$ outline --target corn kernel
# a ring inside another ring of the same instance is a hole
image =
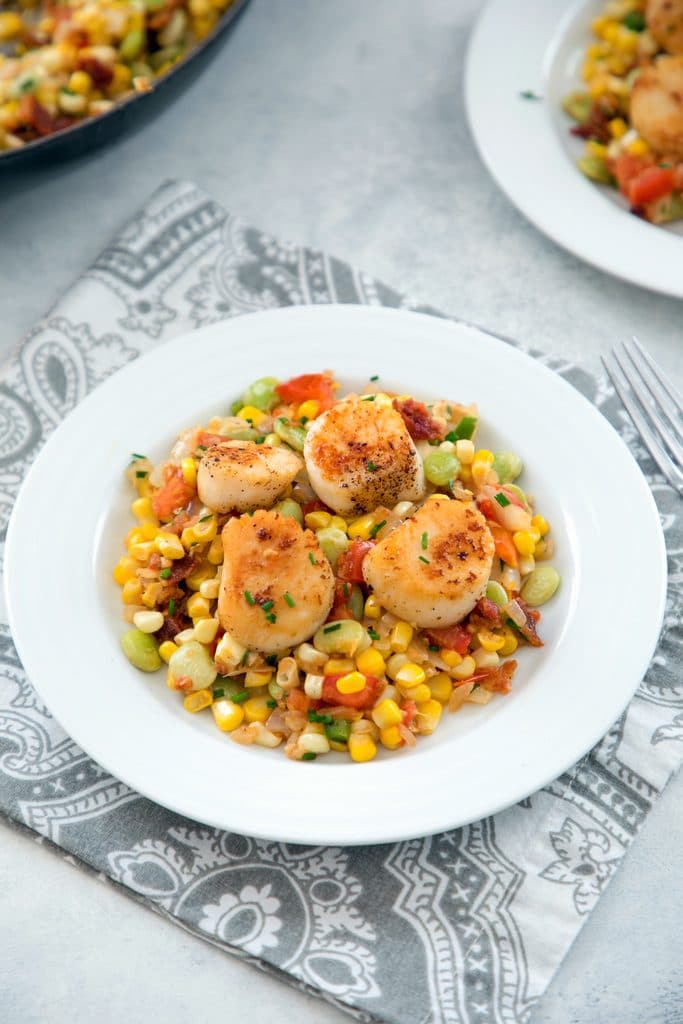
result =
[[[397,725],[393,725],[380,729],[380,741],[384,747],[391,750],[395,750],[403,744],[403,740],[399,729]]]
[[[645,140],[638,138],[633,141],[627,148],[629,154],[633,156],[646,156],[649,152],[649,147]]]
[[[252,688],[266,686],[272,681],[272,671],[269,669],[265,670],[259,669],[254,669],[246,672],[244,680],[244,684],[246,688]]]
[[[184,549],[187,551],[197,542],[195,533],[194,526],[187,526],[182,531],[180,538],[181,543]]]
[[[356,656],[356,666],[361,673],[379,678],[384,675],[386,664],[382,655],[376,648],[370,647]]]
[[[251,422],[252,426],[258,427],[264,420],[268,418],[266,413],[254,406],[248,405],[241,408],[237,413],[237,417],[246,421]]]
[[[209,601],[198,593],[194,593],[188,600],[186,605],[188,613],[192,619],[200,619],[210,617],[210,608]]]
[[[330,527],[339,529],[346,534],[348,527],[348,525],[345,519],[337,515],[333,515],[330,522]]]
[[[208,561],[212,565],[220,565],[224,559],[224,553],[222,541],[222,538],[219,534],[211,543],[206,556]]]
[[[468,678],[473,675],[476,669],[476,665],[474,659],[468,655],[461,662],[457,667],[452,670],[452,676],[460,681]]]
[[[214,515],[202,517],[198,522],[194,524],[193,529],[195,541],[199,543],[207,543],[211,541],[216,537],[217,531],[217,522]]]
[[[601,35],[603,39],[609,42],[614,42],[618,35],[620,27],[616,21],[608,19],[602,27]]]
[[[149,541],[155,539],[159,531],[158,525],[157,527],[153,521],[146,520],[140,524],[140,530],[145,541]],[[149,500],[147,499],[139,499],[142,500]]]
[[[611,136],[615,139],[620,139],[626,134],[628,127],[624,119],[622,118],[613,118],[608,125]]]
[[[353,660],[349,658],[331,658],[324,664],[323,671],[324,675],[345,675],[354,671],[356,666]]]
[[[412,640],[413,636],[413,629],[411,625],[405,622],[398,622],[391,631],[390,640],[392,650],[397,653],[402,653],[406,651]]]
[[[447,649],[441,651],[440,657],[449,668],[455,668],[462,664],[463,658],[457,651]]]
[[[503,637],[504,641],[503,644],[499,650],[499,655],[502,657],[507,657],[516,651],[518,646],[518,642],[517,638],[512,630],[508,628],[504,629]]]
[[[142,522],[148,520],[156,524],[157,520],[154,513],[151,499],[148,496],[143,498],[138,498],[131,503],[131,511],[136,518]]]
[[[265,440],[265,444],[272,446],[282,446],[282,439],[276,433],[271,433],[266,435]]]
[[[442,704],[432,699],[418,705],[416,719],[419,732],[423,735],[428,735],[432,733],[437,726],[443,710]]]
[[[375,742],[370,735],[362,733],[361,734],[353,733],[349,736],[348,749],[351,758],[354,762],[361,763],[371,761],[376,756],[377,750]]]
[[[382,612],[382,607],[374,593],[368,596],[365,602],[364,611],[366,617],[375,620],[380,619]]]
[[[201,618],[194,626],[194,638],[199,642],[205,644],[211,644],[215,639],[219,624],[218,620],[214,618]]]
[[[147,541],[143,541],[130,545],[129,549],[129,553],[131,557],[141,562],[147,562],[150,556],[155,550],[155,545],[153,541],[149,540]]]
[[[398,684],[404,687],[415,687],[423,683],[426,677],[424,669],[416,663],[412,662],[408,662],[397,671],[394,677],[394,681]]]
[[[298,408],[297,415],[299,419],[313,420],[317,417],[320,411],[320,402],[316,400],[312,399],[303,402]]]
[[[487,629],[478,630],[477,637],[482,648],[487,652],[496,652],[501,650],[505,643],[505,637],[496,634],[492,631]]]
[[[164,618],[163,614],[156,610],[141,611],[135,613],[133,617],[133,623],[136,628],[142,632],[151,634],[156,632],[163,626]]]
[[[607,147],[605,144],[592,140],[588,140],[585,147],[586,153],[599,159],[605,159],[607,155]]]
[[[142,602],[148,609],[155,609],[160,599],[163,588],[163,585],[158,581],[153,581],[143,588]]]
[[[159,653],[163,661],[167,663],[169,662],[172,655],[178,650],[178,646],[171,640],[168,640],[161,643],[159,647]]]
[[[429,686],[425,683],[423,683],[413,687],[402,686],[402,691],[407,699],[415,701],[416,704],[422,703],[430,699],[432,695]]]
[[[456,455],[462,466],[470,466],[474,460],[475,450],[472,440],[466,439],[461,439],[456,441],[455,448]]]
[[[408,655],[404,653],[393,653],[386,663],[386,673],[390,679],[394,680],[397,673],[405,664],[409,663],[410,659]]]
[[[360,692],[366,687],[366,679],[364,675],[357,671],[353,671],[337,680],[337,688],[341,694],[351,694]]]
[[[298,745],[299,749],[305,753],[323,754],[329,752],[330,748],[329,742],[326,736],[321,733],[306,730],[299,738]]]
[[[161,555],[174,560],[185,557],[185,550],[179,538],[174,534],[162,532],[157,535],[156,542],[156,548]]]
[[[183,706],[186,711],[194,713],[204,709],[212,704],[213,699],[212,690],[205,688],[189,694],[183,699]]]
[[[0,13],[0,42],[6,42],[21,34],[24,26],[21,18],[17,13],[11,12]]]
[[[376,726],[381,729],[400,724],[403,717],[403,713],[397,703],[391,699],[384,699],[371,711],[371,717]]]
[[[520,530],[513,533],[513,542],[516,549],[522,556],[527,557],[533,555],[535,544],[535,540],[528,530]]]
[[[473,464],[481,464],[490,467],[494,464],[494,455],[490,450],[484,449],[480,449],[474,453]]]
[[[480,486],[486,483],[490,471],[493,464],[494,458],[494,454],[485,448],[475,452],[471,467],[472,479],[475,485]]]
[[[607,77],[603,75],[599,75],[592,79],[589,84],[588,90],[592,99],[599,99],[609,91],[609,83]]]
[[[209,600],[215,600],[218,598],[220,590],[220,582],[218,578],[213,577],[211,578],[202,580],[199,587],[199,592],[201,596]]]
[[[91,90],[93,85],[93,81],[90,75],[84,71],[80,70],[73,72],[69,78],[68,87],[70,91],[82,95],[87,95]]]
[[[268,705],[269,696],[258,696],[246,700],[243,704],[244,714],[247,722],[265,722],[271,714],[271,709]]]
[[[370,539],[370,533],[374,524],[374,514],[366,514],[356,519],[349,524],[348,529],[348,535],[353,539],[357,539],[366,540]]]
[[[537,514],[532,517],[531,524],[533,528],[537,530],[541,538],[546,536],[550,530],[550,526],[544,518],[543,516]]]
[[[135,560],[129,557],[124,556],[118,562],[113,571],[113,578],[120,586],[124,586],[127,581],[135,578],[136,570],[138,566]]]
[[[232,731],[242,724],[244,717],[244,711],[242,706],[226,699],[221,699],[212,703],[212,711],[214,718],[216,724],[221,731],[228,732]]]
[[[316,510],[305,515],[305,525],[313,531],[329,527],[331,522],[332,517],[331,514],[323,510]]]
[[[140,580],[136,578],[130,578],[123,586],[121,594],[121,598],[124,604],[139,604],[142,597],[142,584]]]
[[[431,698],[438,701],[443,704],[447,703],[453,690],[453,685],[451,680],[446,673],[441,672],[430,678],[428,682]]]
[[[348,747],[346,743],[329,740],[329,745],[330,749],[339,752],[348,752]]]
[[[189,589],[193,591],[199,591],[202,585],[206,580],[215,580],[215,569],[211,566],[206,564],[200,566],[186,578],[186,582]],[[205,597],[206,595],[201,595]]]

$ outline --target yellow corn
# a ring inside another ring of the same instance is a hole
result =
[[[210,617],[210,605],[208,600],[196,592],[188,600],[186,605],[188,613],[192,619],[200,619]]]
[[[185,550],[181,541],[175,534],[160,532],[156,539],[156,547],[159,553],[163,556],[174,560],[185,557]]]
[[[155,523],[145,519],[140,526],[140,530],[145,541],[149,541],[155,539],[158,534],[159,530]],[[149,500],[147,499],[139,499],[142,500]]]
[[[336,675],[334,674],[345,675],[354,672],[356,666],[353,660],[349,658],[331,658],[324,664],[323,671],[323,675]]]
[[[406,651],[412,640],[413,636],[413,629],[411,625],[405,622],[398,622],[393,628],[390,635],[390,641],[392,650],[397,653],[402,653]]]
[[[475,485],[479,486],[485,483],[494,460],[493,453],[485,449],[481,449],[475,453],[471,466],[472,479]]]
[[[13,12],[7,12],[5,13],[0,13],[0,42],[5,42],[10,40],[21,33],[23,28],[23,23],[21,17],[17,14]]]
[[[468,678],[473,675],[476,669],[476,665],[474,659],[468,655],[462,660],[460,665],[453,669],[452,673],[453,677],[459,680],[463,680]]]
[[[133,544],[129,548],[129,553],[131,557],[145,563],[155,550],[155,545],[153,541],[149,540],[147,541],[143,541]]]
[[[432,699],[436,700],[443,704],[447,703],[452,692],[453,686],[452,681],[446,673],[441,672],[429,679],[428,686]]]
[[[212,691],[208,689],[201,689],[187,695],[183,701],[183,706],[187,712],[195,713],[211,705],[213,700]]]
[[[335,528],[340,529],[342,532],[347,533],[348,525],[345,519],[340,516],[334,515],[332,516],[329,526]]]
[[[513,533],[513,542],[516,549],[522,556],[527,557],[533,555],[536,541],[530,531],[526,530],[521,530]]]
[[[398,684],[404,687],[416,687],[424,682],[426,675],[424,670],[421,666],[414,662],[408,662],[397,671],[394,677],[394,681]]]
[[[365,733],[353,733],[349,736],[348,747],[349,753],[353,762],[362,763],[370,761],[376,756],[377,750],[375,742],[369,734]]]
[[[207,543],[211,541],[216,537],[217,531],[217,524],[215,516],[205,516],[193,526],[194,538],[196,542],[203,543]]]
[[[299,407],[297,413],[298,418],[301,419],[311,420],[316,418],[320,411],[320,402],[316,400],[312,399],[303,402]]]
[[[456,455],[463,466],[469,466],[473,463],[475,452],[474,443],[469,439],[459,439],[455,445]]]
[[[154,513],[151,499],[148,496],[143,498],[138,498],[131,503],[131,510],[135,517],[142,522],[148,520],[156,524],[157,520]]]
[[[212,541],[206,556],[209,563],[214,566],[222,563],[224,558],[224,554],[222,541],[222,537],[219,535]]]
[[[220,581],[215,576],[201,581],[199,588],[199,593],[204,597],[210,600],[214,600],[218,598],[220,590]]]
[[[241,725],[245,716],[242,706],[226,699],[219,699],[212,704],[212,711],[214,718],[216,724],[221,731],[228,732],[232,731]]]
[[[161,643],[159,647],[159,653],[163,661],[167,663],[169,662],[171,657],[179,648],[172,640],[168,640]]]
[[[322,529],[330,526],[332,516],[327,512],[323,510],[317,510],[307,514],[305,517],[305,525],[312,530]]]
[[[611,136],[615,139],[620,139],[626,134],[628,127],[624,119],[622,118],[613,118],[608,125]]]
[[[601,35],[603,39],[609,42],[614,42],[618,36],[620,27],[618,23],[611,19],[607,19],[602,27]]]
[[[438,724],[443,709],[442,704],[435,700],[431,699],[423,703],[418,704],[416,720],[419,732],[423,735],[428,735],[432,733]]]
[[[550,526],[544,518],[543,516],[537,514],[532,517],[531,524],[533,528],[537,530],[541,538],[546,536],[550,530]]]
[[[267,417],[266,413],[254,406],[247,405],[241,408],[237,414],[237,417],[249,422],[256,427],[260,425]]]
[[[142,584],[140,580],[131,578],[122,587],[121,598],[124,604],[139,604],[142,597]]]
[[[505,643],[505,637],[496,634],[492,631],[487,629],[478,630],[477,637],[482,648],[488,652],[496,652],[501,650]]]
[[[370,539],[370,533],[374,525],[374,514],[366,514],[356,519],[349,524],[348,529],[348,535],[353,539],[357,538],[362,540],[366,540]]]
[[[244,682],[245,688],[252,688],[266,686],[272,681],[272,672],[270,669],[264,670],[253,669],[246,672]]]
[[[356,656],[356,666],[361,673],[379,678],[384,675],[386,664],[382,655],[375,647],[370,647]]]
[[[206,644],[211,644],[215,638],[219,624],[218,619],[206,617],[199,620],[194,626],[194,638],[201,643]]]
[[[362,691],[366,685],[366,680],[364,675],[357,671],[353,671],[337,680],[337,687],[340,693],[347,694],[352,694]]]
[[[79,70],[73,72],[69,79],[68,87],[70,91],[82,95],[87,95],[91,90],[93,85],[93,81],[90,75],[86,71]]]
[[[328,740],[330,749],[339,752],[347,752],[348,748],[347,744],[331,740]]]
[[[265,722],[271,714],[271,709],[268,705],[269,696],[258,696],[246,700],[242,706],[244,710],[244,715],[248,723],[255,722]]]
[[[189,589],[193,591],[199,591],[202,585],[205,581],[215,579],[215,571],[213,567],[205,564],[200,566],[186,578],[186,582]],[[205,597],[208,595],[201,595]]]
[[[592,99],[599,99],[609,91],[609,81],[607,76],[601,74],[594,77],[589,83],[588,91]]]
[[[635,140],[627,147],[629,155],[638,156],[646,156],[649,152],[649,147],[645,140],[640,138]]]
[[[600,159],[604,159],[607,155],[607,146],[604,144],[591,139],[586,142],[585,150],[588,155],[594,156]]]
[[[404,653],[394,653],[388,658],[386,665],[386,673],[390,679],[395,680],[396,675],[401,668],[411,660],[408,655]]]
[[[441,651],[440,657],[449,668],[455,668],[462,664],[463,658],[457,651],[445,649]]]
[[[407,699],[413,700],[417,704],[422,703],[430,699],[432,695],[429,687],[425,682],[414,687],[407,688],[404,684],[402,687],[402,691]]]
[[[180,538],[183,547],[187,552],[196,542],[197,544],[194,526],[187,526],[182,531]]]
[[[586,60],[583,65],[581,71],[583,82],[590,83],[595,76],[597,71],[597,64],[590,60]]]
[[[278,435],[274,433],[266,434],[265,440],[265,444],[272,446],[281,446],[282,440]]]
[[[501,657],[506,657],[515,652],[518,646],[518,641],[511,629],[506,628],[504,631],[504,641],[498,653],[499,653]]]
[[[382,608],[378,600],[374,594],[368,596],[365,602],[364,612],[366,617],[375,620],[380,619],[382,612]]]
[[[109,93],[117,94],[130,88],[132,76],[131,69],[123,63],[118,62],[113,65],[113,76],[108,88]]]
[[[154,609],[159,601],[162,592],[163,586],[160,582],[156,581],[148,584],[144,588],[142,596],[142,602],[147,608]]]
[[[396,749],[402,745],[403,741],[401,734],[397,725],[384,728],[380,730],[380,741],[385,748],[392,750]]]
[[[113,571],[113,578],[121,587],[131,579],[135,578],[137,566],[136,561],[129,557],[124,556],[118,562]]]
[[[372,721],[381,729],[400,724],[404,715],[399,706],[394,700],[388,698],[383,700],[372,710],[371,715]]]

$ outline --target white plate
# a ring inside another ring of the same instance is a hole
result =
[[[574,165],[584,146],[568,133],[572,123],[560,108],[563,96],[581,86],[580,69],[592,19],[604,8],[604,3],[566,0],[492,0],[481,15],[470,41],[465,74],[466,105],[471,129],[483,160],[496,181],[522,213],[553,240],[587,262],[624,279],[666,294],[683,297],[681,225],[658,228],[627,213],[627,206],[615,190],[590,183]],[[540,101],[526,100],[519,95],[527,89],[544,98]]]
[[[10,523],[5,556],[11,629],[28,675],[64,729],[100,764],[144,795],[193,819],[252,835],[302,843],[376,843],[436,832],[485,816],[530,794],[569,767],[606,732],[632,695],[652,655],[662,619],[666,572],[662,534],[650,490],[625,446],[600,414],[560,377],[501,341],[468,327],[425,315],[368,307],[308,306],[242,316],[170,342],[118,372],[81,403],[45,445],[23,485]],[[517,449],[528,462],[522,481],[552,524],[563,584],[542,619],[543,650],[522,652],[512,695],[445,717],[435,734],[410,751],[357,766],[338,754],[310,763],[291,763],[281,752],[238,746],[215,728],[210,714],[189,715],[165,685],[163,671],[151,677],[132,669],[120,651],[119,636],[123,631],[119,590],[110,577],[130,523],[130,492],[122,474],[132,451],[162,459],[179,430],[225,410],[251,379],[267,373],[281,377],[333,367],[345,386],[359,385],[378,373],[385,387],[479,403],[488,446]]]

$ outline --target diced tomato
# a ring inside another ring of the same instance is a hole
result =
[[[349,606],[349,599],[351,592],[350,584],[336,581],[334,602],[327,621],[338,621],[344,619],[353,619],[354,616]]]
[[[493,502],[490,498],[483,497],[477,499],[477,507],[487,520],[495,520],[495,512]]]
[[[508,565],[514,568],[518,568],[518,554],[513,542],[511,533],[495,522],[489,522],[488,525],[494,541],[496,556]]]
[[[321,500],[316,498],[302,505],[302,512],[305,518],[310,512],[319,511],[326,511],[332,514],[332,510],[323,502]]]
[[[288,709],[294,711],[298,711],[305,714],[311,708],[311,700],[303,690],[299,689],[293,689],[287,692],[286,700]]]
[[[629,188],[632,181],[639,176],[642,171],[651,165],[651,160],[645,157],[641,157],[633,156],[627,153],[622,153],[616,160],[610,168],[613,172],[616,178],[620,190],[625,196],[629,197]]]
[[[639,206],[663,197],[673,191],[675,182],[674,169],[651,166],[646,168],[634,179],[630,183],[628,187],[628,196],[630,203],[634,206]]]
[[[153,510],[158,519],[165,522],[173,518],[175,511],[187,505],[194,495],[194,489],[184,479],[181,468],[177,466],[169,466],[166,470],[166,481],[152,499]]]
[[[417,713],[417,703],[413,700],[404,700],[400,705],[400,707],[403,712],[403,719],[402,724],[409,728],[411,725]]]
[[[424,630],[430,642],[442,648],[449,650],[454,650],[458,653],[463,656],[467,653],[471,639],[471,634],[462,626],[457,624],[447,627]]]
[[[373,707],[377,697],[381,683],[376,677],[367,675],[364,689],[354,693],[341,693],[337,687],[337,681],[344,675],[337,674],[324,677],[322,696],[322,701],[330,705],[338,705],[363,710]]]
[[[74,123],[74,119],[62,115],[54,116],[41,104],[37,101],[34,95],[23,96],[17,109],[17,121],[21,124],[33,129],[41,137],[47,136],[68,127]]]
[[[374,541],[366,541],[355,538],[348,549],[340,555],[337,564],[337,575],[341,581],[363,583],[364,579],[362,571],[363,560],[374,545]]]
[[[403,401],[394,400],[393,405],[402,417],[410,435],[415,440],[435,440],[443,437],[443,432],[438,424],[431,416],[425,404],[410,398]]]
[[[287,403],[298,404],[308,400],[315,400],[319,402],[321,411],[328,409],[332,405],[334,398],[333,380],[329,374],[321,373],[312,373],[298,376],[276,386],[275,390],[283,401]]]
[[[200,429],[198,430],[195,443],[196,447],[202,447],[207,448],[226,441],[229,439],[222,434],[213,433]]]

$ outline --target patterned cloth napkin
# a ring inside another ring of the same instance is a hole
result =
[[[226,833],[194,823],[153,804],[108,775],[73,743],[47,711],[21,670],[4,617],[0,625],[0,812],[74,855],[79,863],[126,886],[152,907],[210,942],[338,1005],[360,1020],[416,1024],[473,1024],[480,1021],[525,1022],[619,864],[654,801],[683,757],[683,537],[675,493],[661,480],[606,382],[568,364],[533,352],[587,395],[622,434],[648,477],[659,506],[670,555],[670,587],[665,626],[658,651],[633,701],[608,734],[573,770],[522,803],[494,817],[442,835],[370,848],[297,847]],[[404,297],[339,260],[279,241],[235,219],[190,183],[165,184],[46,318],[35,327],[9,362],[0,385],[3,520],[6,524],[19,483],[43,441],[84,395],[121,366],[176,334],[241,313],[295,303],[347,302],[413,308]]]

